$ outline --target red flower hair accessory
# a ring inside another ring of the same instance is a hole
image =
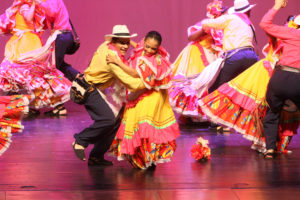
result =
[[[206,14],[208,18],[215,18],[221,15],[224,11],[223,2],[219,0],[214,0],[214,1],[208,4],[207,7],[207,14]]]

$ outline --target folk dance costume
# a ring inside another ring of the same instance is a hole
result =
[[[273,73],[274,73],[275,65],[282,55],[283,47],[283,41],[269,38],[269,44],[264,48],[263,52],[266,56],[266,58],[259,61],[247,70],[229,82],[224,84],[212,93],[203,98],[199,102],[203,112],[214,122],[230,127],[242,134],[246,138],[254,142],[251,148],[263,152],[265,151],[265,138],[262,125],[268,106],[266,99],[267,86]],[[285,153],[287,152],[287,146],[291,140],[292,136],[297,133],[297,129],[299,124],[300,111],[291,113],[283,110],[280,115],[279,125],[277,134],[278,139],[277,146],[277,151]]]
[[[0,155],[4,153],[9,147],[12,141],[11,139],[12,135],[12,133],[16,133],[21,132],[24,128],[21,123],[22,116],[28,112],[28,108],[30,97],[31,96],[19,95],[14,95],[12,96],[0,96]]]
[[[269,80],[272,75],[275,64],[281,54],[282,46],[282,42],[277,42],[275,47],[271,41],[265,49],[268,53],[265,59],[259,61],[232,80],[222,85],[216,90],[198,101],[203,113],[213,122],[232,128],[243,135],[246,138],[263,147],[264,143],[262,128],[262,120],[265,114],[267,107],[265,96]]]
[[[223,31],[220,30],[210,29],[210,31],[195,41],[189,43],[182,51],[172,65],[173,67],[173,78],[171,87],[169,89],[170,103],[174,111],[186,117],[191,117],[196,120],[202,120],[202,114],[198,107],[197,99],[208,93],[207,90],[213,77],[218,75],[220,61],[214,62],[222,53]],[[207,6],[207,17],[211,18],[215,18],[221,15],[227,8],[222,7],[222,1],[215,0]],[[201,21],[195,25],[188,28],[188,36],[198,31],[202,30]],[[210,66],[208,70],[206,67],[210,65],[214,65],[214,67]],[[206,71],[202,74],[203,70]]]
[[[94,121],[94,123],[80,132],[74,135],[75,141],[73,144],[73,148],[78,158],[85,161],[84,149],[91,144],[95,144],[89,155],[89,165],[112,165],[112,163],[104,159],[104,155],[109,148],[121,123],[117,116],[126,100],[126,88],[132,91],[144,89],[145,87],[141,79],[132,77],[126,73],[119,67],[115,64],[106,62],[106,57],[108,54],[113,55],[117,55],[124,63],[128,63],[125,58],[111,42],[105,42],[101,45],[100,45],[95,53],[89,66],[84,73],[84,80],[88,83],[92,84],[97,88],[90,93],[84,105],[89,114]],[[135,36],[130,36],[128,29],[125,26],[128,35],[127,39]],[[116,25],[114,29],[118,30],[118,27],[124,27],[123,25]],[[84,148],[76,148],[76,146],[80,146]],[[113,37],[120,37],[118,34]]]
[[[143,52],[143,43],[140,43],[135,50],[134,54],[131,58],[131,65],[136,69],[147,89],[141,93],[136,100],[130,100],[127,102],[121,124],[110,150],[120,160],[127,159],[135,168],[145,169],[158,163],[169,162],[171,159],[176,148],[175,140],[179,135],[179,129],[172,109],[169,103],[168,88],[170,84],[171,74],[171,69],[167,53],[161,46],[155,55],[149,56],[145,56]]]
[[[222,31],[219,31],[211,29],[211,33],[202,37],[196,41],[190,42],[181,52],[172,65],[173,69],[173,76],[179,75],[186,77],[190,77],[196,74],[198,74],[207,66],[216,59],[219,51],[222,51],[222,35],[223,35]],[[195,25],[188,28],[188,36],[194,32],[202,29],[200,21],[199,23]]]
[[[45,107],[54,107],[69,100],[69,91],[71,84],[63,75],[60,71],[56,70],[51,61],[51,52],[47,52],[41,57],[34,59],[29,59],[25,54],[35,52],[42,47],[41,36],[45,21],[45,13],[40,7],[36,6],[32,23],[26,22],[22,14],[26,10],[28,10],[31,5],[30,1],[16,0],[11,7],[7,9],[5,13],[1,17],[0,27],[1,29],[1,33],[12,33],[13,35],[6,44],[5,51],[5,57],[0,67],[0,86],[2,91],[6,93],[23,93],[33,95],[35,96],[30,105],[31,108],[38,109]]]
[[[237,7],[234,8],[233,14],[229,14],[223,15],[215,19],[207,19],[202,21],[202,26],[204,30],[208,30],[212,28],[219,30],[223,30],[223,50],[225,53],[225,58],[224,65],[221,70],[218,76],[211,87],[209,89],[209,94],[216,89],[221,85],[229,81],[238,75],[256,62],[258,58],[253,48],[253,39],[255,39],[255,35],[252,24],[248,16],[245,12],[249,11],[255,5],[250,5],[246,0],[247,5],[241,8]],[[231,7],[228,12],[233,9]]]
[[[55,42],[55,60],[56,68],[62,72],[67,79],[68,79],[72,82],[78,73],[79,75],[79,71],[74,68],[69,64],[65,62],[64,57],[65,59],[65,54],[71,55],[75,53],[78,49],[80,45],[79,38],[74,38],[75,29],[74,30],[70,20],[68,11],[63,1],[64,0],[48,0],[44,2],[40,2],[39,6],[44,9],[47,20],[47,24],[49,29],[53,32],[51,37]]]

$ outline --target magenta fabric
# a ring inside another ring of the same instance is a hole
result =
[[[56,30],[72,30],[71,25],[70,27],[69,19],[68,8],[66,8],[66,5],[65,5],[63,0],[47,0],[47,2],[43,2],[39,5],[45,9],[46,9],[47,18],[52,24],[53,22],[53,29]]]

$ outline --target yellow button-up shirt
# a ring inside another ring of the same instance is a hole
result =
[[[244,22],[241,18],[234,14],[230,14],[226,15],[223,15],[215,19],[207,19],[202,21],[202,26],[204,29],[211,28],[215,29],[222,30],[224,31],[223,42],[223,50],[224,52],[235,49],[241,47],[247,47],[245,46],[253,47],[253,32],[250,26]]]
[[[95,53],[89,66],[84,72],[85,81],[95,84],[98,89],[101,90],[105,89],[112,85],[116,80],[119,80],[123,85],[124,83],[125,87],[131,91],[135,91],[140,89],[144,89],[145,87],[141,79],[139,78],[135,78],[129,75],[123,71],[120,67],[116,65],[111,63],[107,64],[106,60],[106,56],[109,54],[116,55],[116,53],[108,48],[108,42],[104,42],[104,43],[100,45]]]

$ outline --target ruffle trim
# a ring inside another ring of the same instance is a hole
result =
[[[2,108],[5,107],[1,110],[0,127],[0,155],[4,153],[9,147],[12,141],[11,138],[13,133],[21,132],[24,128],[25,127],[21,125],[21,117],[22,119],[24,113],[28,112],[28,104],[30,103],[29,99],[30,97],[29,96],[21,95],[15,95],[11,96],[4,96],[0,97],[0,104]]]
[[[123,122],[121,125],[116,136],[117,139],[122,140],[121,148],[120,152],[123,154],[127,154],[132,155],[134,154],[136,148],[142,145],[141,140],[145,138],[149,139],[149,143],[160,144],[171,142],[181,135],[180,134],[180,133],[178,125],[176,121],[177,120],[173,120],[168,126],[156,127],[154,126],[148,122],[144,122],[140,124],[139,123],[139,128],[135,131],[131,138],[126,138],[125,135],[125,128],[126,126]]]
[[[11,128],[9,127],[6,128],[0,127],[0,156],[8,149],[12,141],[11,139],[12,135],[11,132]]]
[[[261,120],[264,115],[266,111],[266,107],[262,106],[260,110],[256,110],[252,112],[239,106],[230,101],[230,99],[225,95],[220,93],[218,96],[223,96],[223,98],[219,97],[219,101],[222,102],[222,98],[226,102],[226,106],[224,104],[217,114],[214,114],[211,110],[210,105],[212,105],[215,99],[211,99],[205,103],[201,98],[198,102],[203,112],[212,122],[216,123],[221,124],[228,127],[233,129],[239,133],[243,135],[243,137],[254,142],[256,144],[265,145],[263,137],[262,127]],[[227,117],[227,119],[234,118],[233,121],[235,122],[230,122],[223,117]],[[238,126],[237,123],[244,123],[243,126],[245,127]],[[234,108],[235,112],[232,111]],[[204,98],[205,102],[207,100]],[[252,134],[248,132],[254,133]]]
[[[232,83],[226,83],[222,85],[222,86],[218,88],[218,91],[223,94],[226,94],[234,104],[236,104],[248,110],[252,111],[256,108],[258,104],[261,104],[264,100],[265,99],[256,100],[255,97],[251,96],[251,94],[240,93],[242,92],[242,91],[238,89],[238,85],[231,82]]]
[[[189,116],[194,117],[201,118],[203,117],[203,113],[200,108],[198,104],[198,96],[195,91],[190,88],[190,86],[185,86],[178,84],[174,84],[174,81],[173,84],[171,88],[169,88],[169,100],[170,104],[175,112],[181,114],[185,116]]]
[[[14,28],[16,23],[15,20],[15,16],[18,11],[20,11],[21,6],[25,4],[28,4],[30,7],[32,2],[27,1],[23,0],[15,0],[13,3],[13,5],[6,9],[5,13],[0,16],[0,30],[4,33],[10,33],[13,29]],[[34,20],[32,20],[36,23],[34,25],[35,27],[35,31],[39,32],[43,30],[44,28],[46,17],[45,11],[38,5],[37,4],[35,9],[34,16]]]
[[[65,78],[61,72],[55,69],[52,71],[45,71],[45,68],[39,68],[44,65],[19,64],[11,63],[8,61],[6,61],[1,64],[0,71],[0,82],[1,90],[5,92],[17,92],[25,90],[27,94],[34,95],[34,99],[31,106],[37,109],[44,107],[54,107],[60,104],[64,103],[70,99],[69,95],[69,91],[71,86],[71,82]]]
[[[147,89],[153,89],[157,90],[164,89],[168,89],[170,86],[171,75],[172,69],[171,64],[169,61],[169,55],[165,49],[161,46],[158,48],[157,53],[151,56],[144,56],[144,40],[141,40],[137,45],[132,56],[130,58],[130,63],[133,68],[137,70],[138,73],[145,85]]]

